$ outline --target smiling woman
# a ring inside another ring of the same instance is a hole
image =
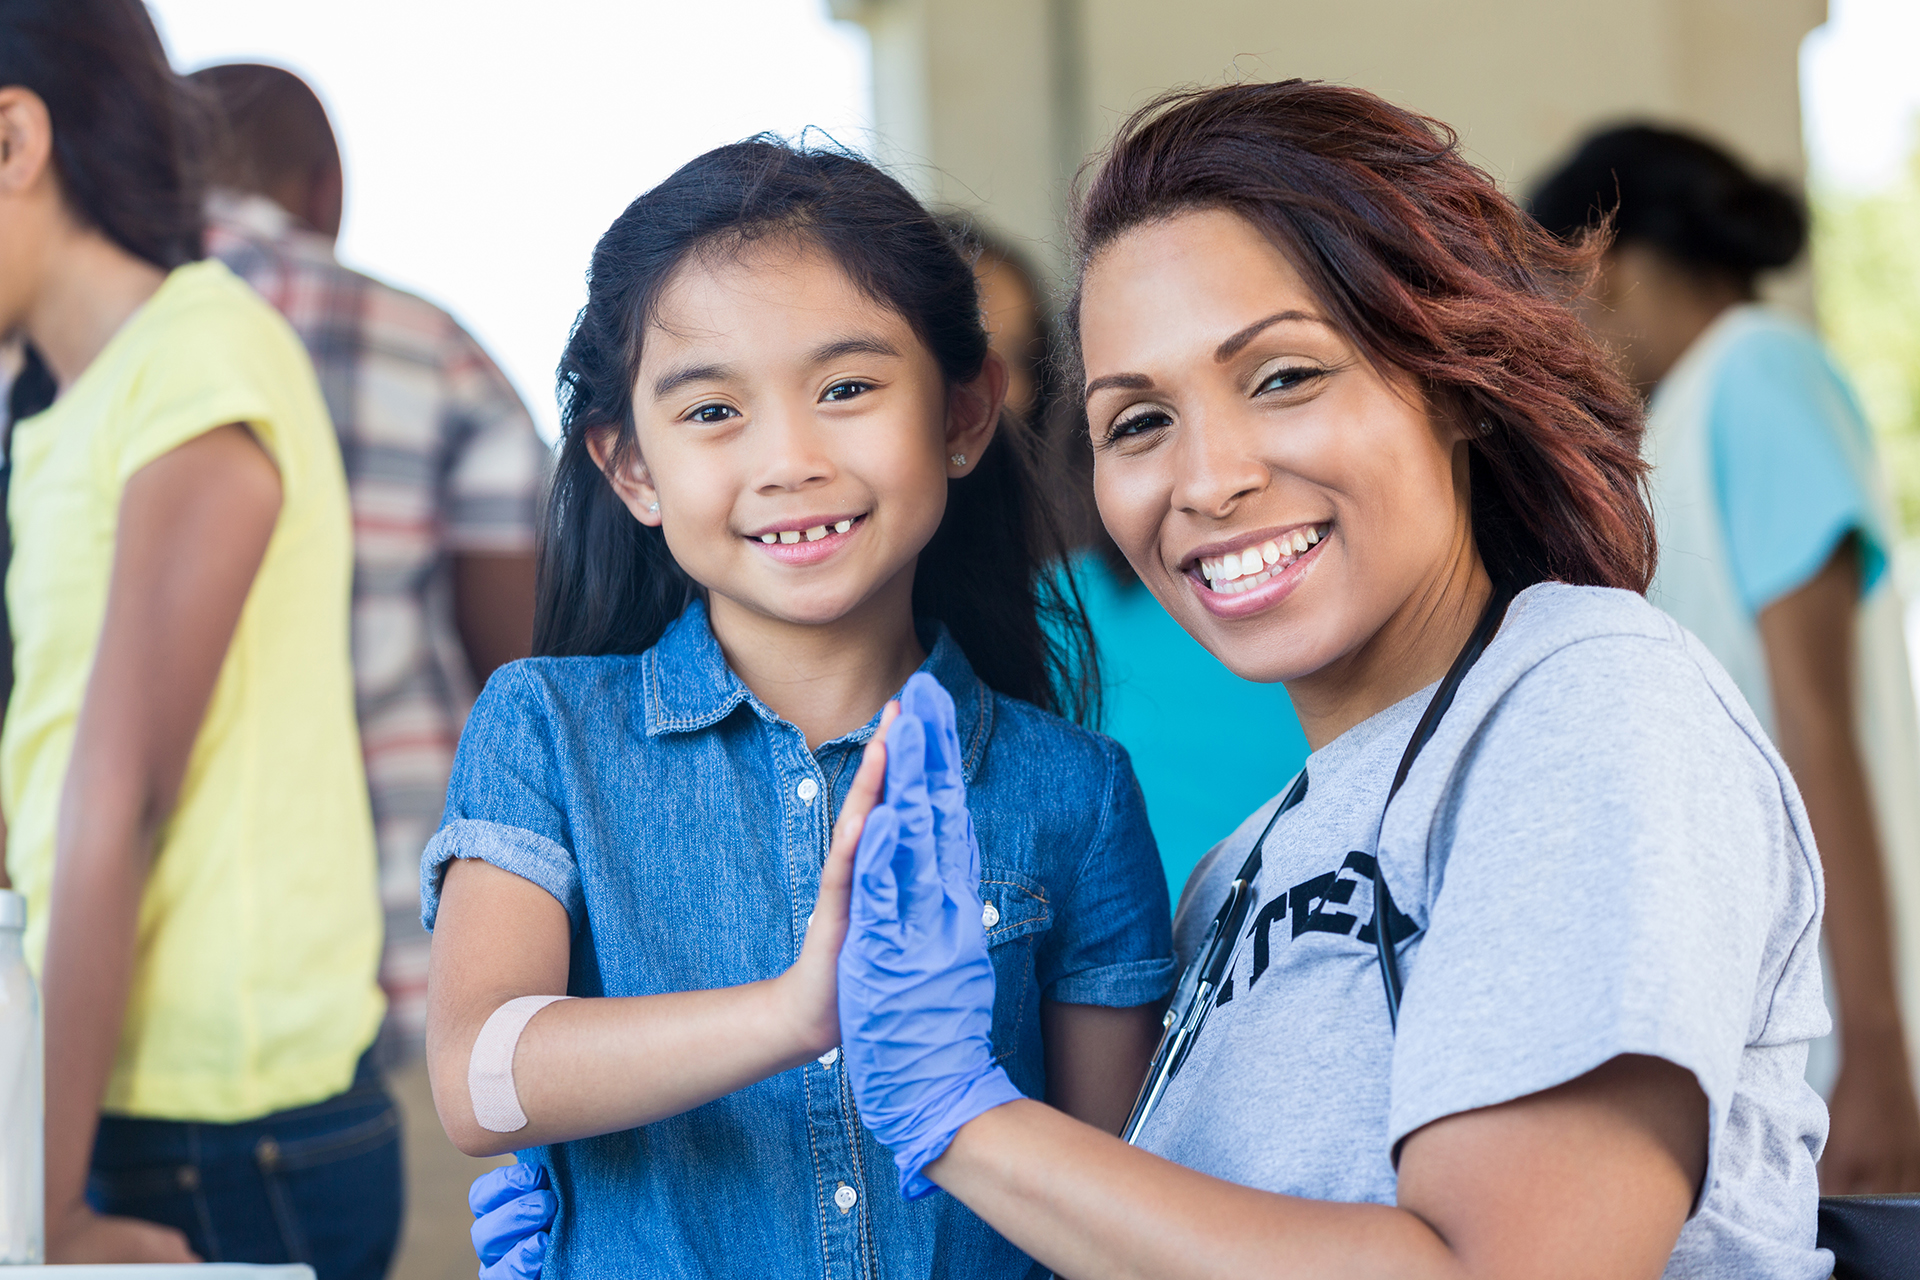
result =
[[[1059,1274],[1174,1277],[1826,1277],[1833,1259],[1815,1246],[1816,1164],[1827,1116],[1802,1077],[1809,1040],[1825,1031],[1816,943],[1822,888],[1813,842],[1791,777],[1731,682],[1699,645],[1641,597],[1655,566],[1633,394],[1567,306],[1593,255],[1551,241],[1460,156],[1446,127],[1354,90],[1293,81],[1173,94],[1124,124],[1077,211],[1080,276],[1073,313],[1102,520],[1143,581],[1176,620],[1240,676],[1285,683],[1314,750],[1304,772],[1200,864],[1175,914],[1175,948],[1188,968],[1124,1143],[1027,1099],[976,1112],[949,1103],[992,1076],[984,1056],[924,1050],[954,1018],[951,975],[979,962],[962,941],[933,961],[912,927],[855,929],[841,957],[841,1015],[855,1101],[891,1133],[921,1135],[915,1168]],[[940,894],[969,919],[960,832],[924,851],[902,845],[855,897],[854,918]],[[923,997],[865,998],[904,967],[917,972]]]

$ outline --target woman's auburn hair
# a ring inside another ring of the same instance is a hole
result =
[[[1640,450],[1644,414],[1639,397],[1569,304],[1591,280],[1605,242],[1605,227],[1571,244],[1549,235],[1462,155],[1453,129],[1361,90],[1296,79],[1169,92],[1130,116],[1074,203],[1073,231],[1077,282],[1068,317],[1072,356],[1079,363],[1081,293],[1089,264],[1128,230],[1187,211],[1227,209],[1252,223],[1285,254],[1338,329],[1372,361],[1418,377],[1436,412],[1457,414],[1470,442],[1474,538],[1493,578],[1514,591],[1541,580],[1646,591],[1658,554]]]

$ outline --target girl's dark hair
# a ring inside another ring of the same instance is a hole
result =
[[[1544,580],[1645,591],[1655,568],[1656,546],[1639,449],[1643,423],[1637,396],[1567,303],[1591,278],[1600,248],[1596,241],[1567,245],[1546,233],[1458,153],[1456,135],[1444,125],[1360,90],[1297,80],[1170,92],[1129,118],[1076,204],[1074,232],[1079,277],[1106,246],[1134,227],[1190,210],[1223,209],[1245,218],[1285,254],[1334,323],[1374,364],[1418,377],[1437,412],[1456,414],[1469,432],[1474,535],[1494,579],[1513,589]],[[1068,320],[1077,355],[1080,299],[1077,289]]]
[[[660,530],[642,524],[625,508],[588,450],[589,434],[613,429],[615,462],[636,447],[632,397],[645,333],[676,269],[698,255],[726,255],[784,236],[827,252],[862,292],[902,316],[930,351],[949,386],[977,378],[988,350],[974,277],[955,240],[898,182],[856,155],[763,136],[706,152],[633,202],[602,237],[591,258],[588,301],[580,313],[558,371],[563,439],[540,541],[534,649],[544,655],[639,653],[654,644],[700,590],[672,558]],[[1058,565],[1066,550],[1058,519],[1043,499],[1043,454],[1029,425],[1004,413],[993,444],[968,478],[951,483],[944,519],[918,561],[913,602],[916,616],[943,620],[984,683],[1001,692],[1083,720],[1098,717],[1098,672],[1085,615]]]
[[[147,10],[140,0],[0,0],[0,85],[30,89],[47,105],[52,129],[52,162],[65,203],[76,218],[131,254],[165,270],[201,258],[204,220],[198,162],[203,129],[180,79],[174,75]],[[54,382],[37,354],[29,348],[27,365],[9,391],[10,418],[17,421],[48,406],[53,398]]]
[[[1805,246],[1809,224],[1801,200],[1786,186],[1758,178],[1725,150],[1693,134],[1645,124],[1606,129],[1587,139],[1563,165],[1541,182],[1531,201],[1533,215],[1552,233],[1569,240],[1610,221],[1615,242],[1639,242],[1660,249],[1683,264],[1729,273],[1749,294],[1758,273],[1790,264]]]

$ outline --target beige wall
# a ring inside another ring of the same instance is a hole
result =
[[[1074,162],[1103,142],[1126,112],[1170,85],[1305,76],[1353,83],[1455,125],[1473,159],[1521,189],[1588,127],[1634,115],[1688,123],[1725,140],[1762,169],[1797,178],[1803,173],[1797,61],[1798,43],[1825,18],[1825,0],[1286,0],[835,0],[835,14],[862,22],[874,37],[876,114],[883,152],[929,200],[975,209],[1059,268],[1058,218]]]

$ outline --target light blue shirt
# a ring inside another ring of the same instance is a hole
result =
[[[1100,652],[1105,686],[1104,729],[1126,747],[1147,802],[1147,811],[1173,899],[1177,900],[1191,872],[1208,850],[1300,769],[1309,749],[1284,687],[1240,680],[1181,628],[1138,581],[1118,581],[1097,555],[1086,555],[1074,567]]]
[[[1876,584],[1886,567],[1886,534],[1879,526],[1864,483],[1872,457],[1869,428],[1854,398],[1813,332],[1783,321],[1754,330],[1728,349],[1715,372],[1708,426],[1714,478],[1732,575],[1742,601],[1752,615],[1807,583],[1825,565],[1846,535],[1857,534],[1862,553],[1862,595]]]

